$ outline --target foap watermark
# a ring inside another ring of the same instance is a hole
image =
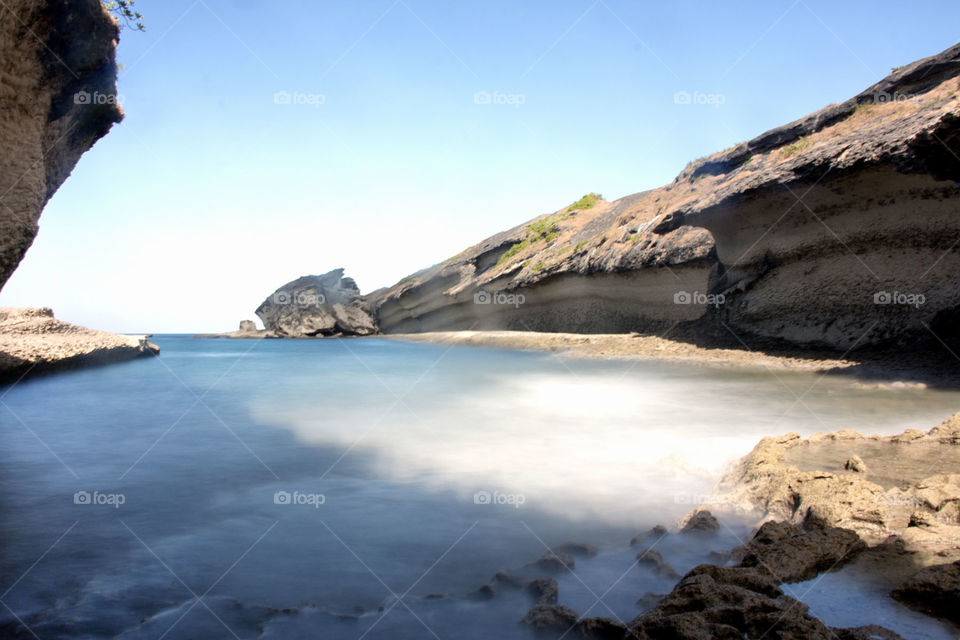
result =
[[[492,105],[511,106],[517,109],[526,103],[526,98],[524,94],[503,93],[498,91],[491,92],[485,91],[479,91],[474,94],[473,99],[475,105]]]
[[[492,492],[484,490],[480,490],[474,494],[473,498],[474,504],[481,505],[510,505],[517,509],[526,502],[524,494],[518,494],[502,493],[496,490]]]
[[[676,493],[674,496],[674,504],[705,505],[718,504],[722,502],[722,498],[720,494],[711,493],[707,494],[689,493]]]
[[[302,492],[298,490],[291,492],[281,490],[274,492],[273,503],[279,505],[311,506],[317,509],[326,502],[325,494],[320,493],[306,492]]]
[[[74,93],[73,98],[75,104],[80,105],[123,105],[125,98],[122,94],[114,93],[102,93],[98,91],[90,92],[84,90]]]
[[[678,105],[697,105],[710,106],[718,108],[727,102],[724,94],[720,93],[705,93],[697,91],[692,92],[684,91],[679,91],[674,94],[674,103]]]
[[[325,304],[325,297],[321,294],[314,292],[297,292],[279,291],[273,294],[272,299],[274,304],[283,306],[290,305],[294,305],[302,307],[319,306]]]
[[[307,93],[296,91],[292,92],[286,91],[280,91],[273,94],[274,104],[281,105],[300,105],[311,106],[318,109],[322,105],[326,103],[326,95],[319,93]]]
[[[919,496],[899,494],[878,494],[874,496],[875,504],[883,504],[887,506],[900,507],[907,507],[918,508],[923,506],[924,502]]]
[[[102,493],[98,491],[89,491],[81,490],[73,493],[73,504],[79,505],[112,506],[117,509],[126,502],[126,498],[124,494],[120,493]]]
[[[709,305],[717,308],[725,303],[725,298],[724,294],[707,294],[697,291],[690,292],[684,291],[679,291],[674,294],[673,298],[674,304],[683,305]]]
[[[874,294],[873,301],[875,305],[899,305],[912,306],[917,309],[926,302],[926,298],[924,294],[918,293],[908,293],[893,291],[879,291]]]
[[[896,102],[901,103],[907,102],[922,103],[924,97],[905,94],[899,91],[895,91],[891,93],[883,91],[878,91],[873,94],[873,104],[884,104]]]
[[[474,304],[483,305],[502,305],[513,306],[516,308],[525,303],[525,296],[521,294],[498,292],[479,291],[474,294]]]

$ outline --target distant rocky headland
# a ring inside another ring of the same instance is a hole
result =
[[[960,252],[956,251],[960,230],[960,157],[952,149],[960,149],[960,48],[959,44],[939,54],[905,66],[854,97],[688,165],[670,185],[607,202],[596,194],[486,239],[443,262],[407,276],[393,286],[350,300],[350,319],[364,318],[360,326],[330,321],[343,315],[342,302],[301,305],[295,296],[287,298],[287,310],[265,302],[259,310],[267,336],[367,335],[372,324],[382,334],[467,330],[502,330],[579,333],[678,332],[695,340],[713,335],[761,339],[802,348],[846,349],[956,340],[960,331]],[[334,277],[309,275],[277,291],[310,291],[311,281]]]

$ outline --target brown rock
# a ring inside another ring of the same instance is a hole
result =
[[[892,597],[915,609],[960,624],[960,561],[952,563],[930,566],[923,569],[891,592]]]

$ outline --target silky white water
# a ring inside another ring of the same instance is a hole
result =
[[[3,540],[0,630],[28,627],[40,637],[123,638],[408,638],[528,637],[519,620],[533,603],[522,593],[506,592],[487,602],[467,597],[499,571],[532,562],[553,545],[572,540],[600,547],[598,557],[578,560],[573,574],[560,575],[560,601],[583,614],[631,619],[643,610],[635,601],[647,591],[667,592],[673,584],[633,565],[628,540],[657,523],[671,524],[710,491],[724,469],[765,435],[853,429],[871,434],[930,427],[960,409],[960,394],[950,391],[872,388],[838,376],[649,362],[571,360],[545,354],[405,343],[387,340],[237,341],[158,336],[162,357],[32,380],[3,389],[0,518]],[[834,621],[828,605],[817,611],[829,625],[867,624],[881,615],[892,629],[901,621],[912,637],[949,637],[949,630],[865,589],[858,610]],[[708,560],[710,551],[729,549],[750,532],[733,520],[708,544],[668,536],[657,547],[679,573]],[[851,597],[857,580],[830,580]],[[828,603],[821,590],[809,593]]]

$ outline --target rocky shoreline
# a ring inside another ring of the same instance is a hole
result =
[[[682,576],[668,595],[644,594],[637,603],[649,608],[629,622],[603,618],[584,618],[559,603],[555,581],[539,591],[550,595],[547,600],[538,600],[522,622],[556,637],[575,629],[578,637],[655,639],[752,638],[894,639],[902,636],[877,625],[849,628],[831,628],[810,614],[806,604],[788,594],[785,585],[807,581],[855,563],[869,571],[881,573],[892,588],[889,596],[920,612],[955,624],[960,622],[955,605],[960,601],[960,473],[930,473],[960,467],[960,417],[959,413],[927,432],[911,429],[894,436],[863,436],[851,431],[815,435],[803,440],[795,434],[764,439],[719,482],[716,495],[679,521],[677,535],[699,536],[706,544],[721,525],[707,507],[724,516],[753,519],[759,526],[750,540],[726,553],[715,554],[720,562],[699,565]],[[667,575],[676,573],[654,548],[670,532],[659,526],[630,543],[641,547],[636,564]],[[574,561],[566,550],[551,550],[552,557],[570,571]]]
[[[83,366],[96,366],[159,354],[159,347],[149,342],[149,335],[122,335],[93,330],[57,320],[50,308],[0,308],[0,384],[14,381],[29,376]]]

